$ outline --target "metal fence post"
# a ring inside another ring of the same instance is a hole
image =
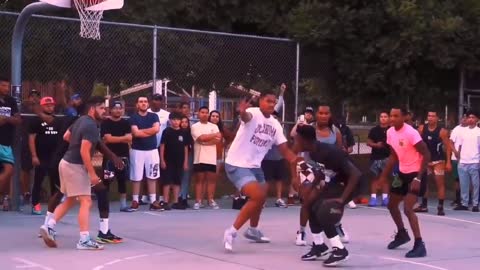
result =
[[[295,118],[294,120],[295,122],[298,117],[298,113],[299,95],[299,74],[300,56],[300,43],[297,42],[296,51],[296,65],[295,84]]]
[[[23,42],[26,26],[31,16],[35,13],[39,12],[59,9],[58,7],[41,2],[37,2],[27,5],[22,11],[17,19],[13,32],[11,54],[12,59],[11,66],[11,95],[15,98],[18,105],[18,109],[21,110],[21,106],[22,100],[21,96],[22,76],[22,60]],[[13,207],[15,210],[19,210],[20,171],[21,169],[19,159],[20,161],[20,147],[14,147],[14,156],[16,161],[14,167],[14,173],[12,189],[13,196],[12,201]],[[19,130],[21,128],[16,128],[16,138],[18,138],[20,133]]]
[[[153,71],[152,77],[153,83],[153,94],[157,93],[157,88],[156,84],[157,78],[157,27],[158,26],[154,25],[153,32],[153,67],[152,71]]]

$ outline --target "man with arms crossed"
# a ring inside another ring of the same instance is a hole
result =
[[[160,128],[158,116],[154,113],[148,112],[149,101],[146,96],[138,96],[136,103],[137,113],[131,116],[130,121],[133,139],[130,154],[130,178],[132,182],[132,200],[131,209],[137,212],[139,205],[139,195],[145,169],[145,175],[147,179],[148,190],[150,199],[150,210],[158,210],[162,208],[156,199],[156,182],[160,176],[159,152],[157,146],[157,134]]]
[[[261,168],[261,162],[268,151],[273,145],[278,145],[278,148],[283,157],[290,163],[292,177],[296,177],[296,163],[297,157],[287,146],[287,142],[281,124],[270,115],[274,112],[274,108],[276,101],[276,95],[270,91],[266,91],[261,96],[259,102],[259,107],[250,108],[250,101],[243,101],[237,106],[240,113],[241,123],[238,131],[228,153],[225,164],[226,175],[241,193],[250,198],[241,210],[232,226],[225,231],[224,236],[224,246],[227,251],[233,251],[233,242],[239,229],[250,219],[250,227],[244,234],[245,237],[258,243],[265,243],[271,241],[257,228],[266,197],[264,173]]]
[[[404,212],[408,219],[415,238],[414,248],[405,255],[410,258],[427,256],[426,248],[421,236],[419,223],[416,214],[413,209],[418,197],[424,194],[426,187],[425,171],[430,160],[430,153],[425,143],[418,132],[411,126],[404,123],[404,119],[407,113],[406,109],[399,107],[393,107],[390,112],[390,118],[392,127],[387,130],[387,143],[391,149],[389,158],[387,164],[380,177],[380,181],[387,181],[388,177],[392,172],[395,165],[399,163],[399,171],[398,176],[391,184],[389,198],[388,208],[398,230],[393,241],[389,243],[388,249],[394,249],[410,241],[410,238],[405,228],[399,208],[400,202],[404,201]]]

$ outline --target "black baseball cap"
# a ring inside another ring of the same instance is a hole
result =
[[[159,94],[154,94],[152,97],[153,100],[163,101],[164,99],[163,95]]]
[[[117,100],[118,101],[113,101],[110,106],[112,108],[121,108],[119,109],[123,108],[123,104],[122,102]]]
[[[313,108],[309,106],[310,107],[306,107],[304,113],[308,113],[306,112],[311,113],[313,114],[314,113],[314,109]]]

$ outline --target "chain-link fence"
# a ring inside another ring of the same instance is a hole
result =
[[[297,44],[287,39],[281,39],[151,26],[103,22],[100,29],[101,41],[79,38],[79,21],[74,19],[34,15],[30,20],[25,33],[22,78],[22,98],[25,99],[32,88],[38,90],[44,95],[49,95],[56,98],[60,107],[65,107],[71,94],[78,93],[84,98],[94,95],[109,95],[126,100],[127,107],[132,107],[135,97],[140,93],[164,92],[170,98],[169,107],[174,106],[173,101],[178,101],[181,95],[185,99],[208,99],[208,93],[213,90],[217,91],[220,105],[224,98],[238,98],[232,85],[259,90],[278,87],[282,83],[286,83],[290,89],[295,89],[297,62]],[[11,46],[11,37],[18,13],[0,12],[0,74],[10,74]],[[295,99],[290,93],[287,105],[287,115],[294,112]],[[233,110],[232,106],[228,106],[228,110]],[[168,79],[168,84],[161,83]]]

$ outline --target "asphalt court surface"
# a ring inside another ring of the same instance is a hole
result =
[[[309,247],[298,247],[294,245],[295,233],[298,228],[299,206],[282,209],[268,206],[264,211],[260,225],[263,232],[273,240],[270,244],[252,244],[241,235],[246,228],[242,228],[234,246],[234,253],[224,253],[222,242],[224,230],[231,225],[238,211],[227,208],[231,202],[223,200],[224,209],[216,210],[209,209],[160,212],[152,212],[142,205],[141,210],[134,213],[118,213],[118,204],[113,203],[111,209],[110,226],[113,232],[125,239],[124,243],[106,246],[104,251],[80,251],[75,249],[75,245],[78,240],[77,210],[73,210],[57,226],[59,249],[50,249],[45,246],[42,240],[37,238],[38,228],[43,222],[44,217],[15,212],[0,212],[0,236],[2,240],[0,247],[0,270],[19,269],[41,269],[45,270],[60,269],[74,270],[79,269],[105,270],[112,269],[228,269],[323,269],[321,261],[303,262],[298,258],[308,251]],[[350,235],[351,241],[347,246],[351,257],[342,267],[349,269],[480,269],[480,214],[469,212],[456,212],[447,207],[446,217],[435,216],[436,209],[432,208],[428,214],[419,214],[423,235],[428,251],[428,257],[417,259],[408,259],[403,256],[413,245],[413,241],[396,250],[387,250],[386,246],[391,239],[395,229],[387,210],[383,208],[360,207],[346,210],[343,221],[344,227]],[[95,203],[90,218],[91,227],[90,232],[95,236],[98,229],[98,214]]]

